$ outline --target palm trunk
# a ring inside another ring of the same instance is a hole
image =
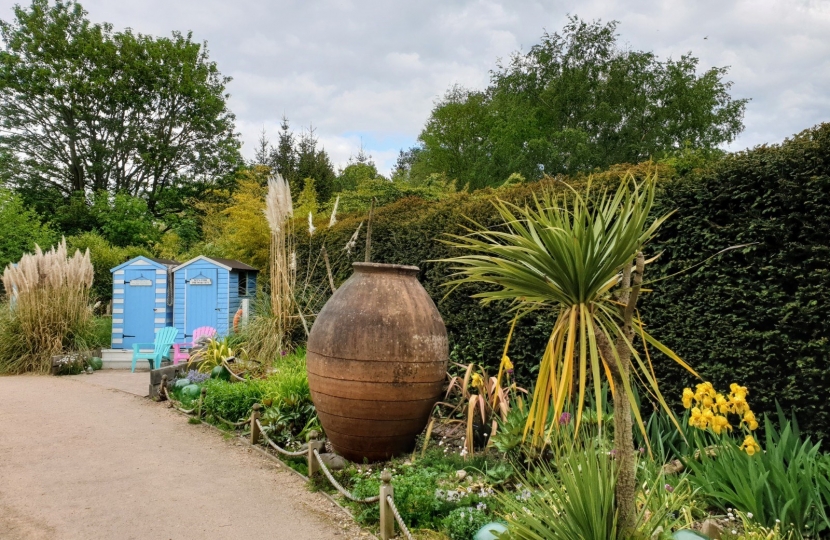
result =
[[[611,348],[611,343],[605,335],[599,334],[598,345],[609,366],[615,391],[613,397],[614,421],[614,453],[617,464],[617,475],[615,487],[615,498],[618,515],[618,529],[620,538],[629,538],[634,532],[636,521],[636,457],[633,441],[633,422],[630,402],[624,387],[626,383],[630,384],[631,352],[627,343],[621,336],[615,343],[617,361]],[[620,303],[624,305],[622,331],[630,344],[634,340],[633,317],[641,285],[644,266],[644,256],[638,252],[634,267],[628,266],[624,269],[621,285]]]
[[[629,538],[633,532],[636,522],[636,461],[633,440],[633,425],[630,404],[623,388],[623,377],[630,377],[629,369],[626,369],[622,377],[616,372],[613,377],[616,393],[613,404],[614,414],[614,452],[618,467],[615,489],[615,496],[618,514],[618,529],[620,533],[620,538]]]

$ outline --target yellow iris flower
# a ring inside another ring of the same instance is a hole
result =
[[[746,400],[748,389],[733,382],[730,386],[731,393],[727,396],[718,392],[710,382],[704,382],[696,385],[694,392],[689,388],[684,388],[682,398],[684,408],[691,409],[689,425],[702,430],[711,429],[714,433],[719,435],[726,431],[731,431],[732,427],[728,419],[727,414],[735,414],[741,416],[741,427],[753,431],[758,428],[758,423]],[[757,449],[751,444],[743,447],[753,454]],[[751,439],[752,444],[755,439]]]
[[[758,423],[754,414],[751,410],[747,410],[743,416],[742,423],[746,424],[750,431],[753,431],[758,428]]]
[[[760,451],[761,449],[760,447],[752,435],[747,435],[742,444],[740,448],[746,452],[749,456],[753,456],[755,453]]]
[[[731,426],[725,416],[717,415],[713,417],[711,424],[712,429],[715,433],[719,435],[725,430],[732,430]]]
[[[718,393],[715,400],[715,404],[720,414],[726,414],[729,410],[729,405],[728,401],[722,394]]]
[[[701,427],[700,423],[702,419],[702,414],[699,408],[695,407],[691,409],[691,414],[689,420],[689,425],[693,427],[697,427],[701,429],[705,429],[705,425]]]
[[[682,398],[684,408],[688,409],[691,408],[692,402],[694,398],[694,394],[690,388],[684,388]]]

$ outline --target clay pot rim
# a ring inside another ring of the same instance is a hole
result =
[[[352,264],[355,272],[368,273],[383,273],[392,274],[411,275],[416,276],[420,272],[420,268],[416,266],[378,263],[354,262]]]

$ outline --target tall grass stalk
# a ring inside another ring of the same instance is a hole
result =
[[[293,227],[291,219],[293,212],[292,201],[289,184],[281,175],[277,174],[268,180],[265,214],[271,231],[270,252],[270,296],[272,317],[267,321],[261,321],[257,324],[268,324],[273,335],[279,342],[278,349],[289,349],[292,332],[297,324],[297,307],[294,295],[297,274],[296,255],[294,248]],[[263,335],[269,334],[267,330]]]
[[[58,246],[44,252],[37,246],[34,254],[25,254],[17,265],[8,265],[3,274],[3,284],[8,298],[0,308],[0,372],[11,373],[34,372],[45,372],[50,369],[50,357],[85,345],[94,336],[94,320],[89,301],[93,277],[93,268],[88,250],[82,254],[78,250],[70,258],[64,238]]]

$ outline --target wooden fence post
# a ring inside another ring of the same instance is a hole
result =
[[[260,410],[262,406],[258,403],[254,403],[252,412],[250,420],[251,428],[251,444],[254,445],[258,444],[260,433],[259,427],[257,423],[261,415]]]
[[[309,431],[308,454],[308,475],[309,479],[313,478],[315,474],[319,471],[320,467],[316,457],[314,455],[314,450],[321,451],[324,447],[325,442],[318,440],[320,433],[316,430]]]
[[[394,496],[394,490],[391,483],[392,475],[387,469],[384,469],[381,475],[382,483],[380,487],[380,498],[379,502],[380,508],[380,534],[381,540],[389,540],[395,536],[395,518],[391,508],[387,500],[387,496]]]

